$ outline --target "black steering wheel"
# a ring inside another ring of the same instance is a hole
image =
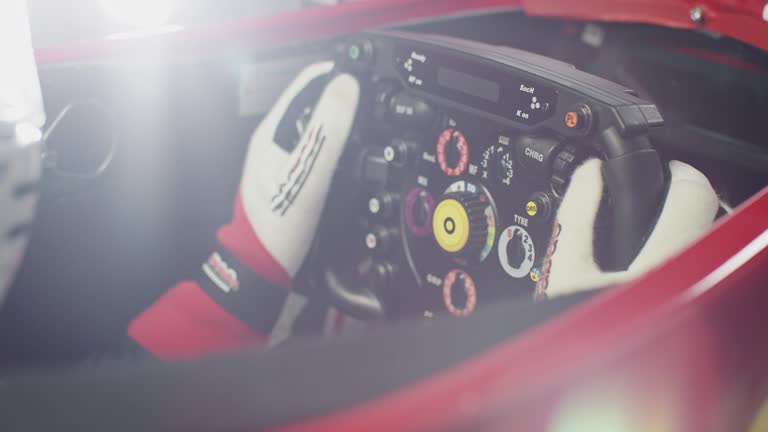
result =
[[[500,296],[530,295],[541,277],[557,209],[573,170],[583,158],[601,157],[606,196],[599,215],[600,263],[605,270],[625,270],[641,249],[661,208],[666,182],[661,160],[648,139],[648,129],[664,124],[656,105],[637,97],[630,89],[578,70],[569,64],[523,51],[441,36],[388,31],[360,34],[339,44],[337,68],[359,76],[364,96],[348,148],[334,182],[318,244],[322,264],[319,279],[326,285],[337,308],[361,319],[449,313],[459,317],[470,315],[476,306]]]

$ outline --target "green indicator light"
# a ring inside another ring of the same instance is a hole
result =
[[[360,56],[360,50],[359,46],[355,45],[351,45],[348,50],[348,54],[349,58],[353,60],[357,60]]]

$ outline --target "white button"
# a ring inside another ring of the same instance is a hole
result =
[[[375,249],[377,244],[377,239],[375,235],[371,233],[368,233],[365,238],[366,246],[370,249]]]
[[[379,199],[375,197],[374,197],[369,200],[368,205],[369,210],[371,214],[378,214],[381,208],[381,204]]]
[[[391,146],[387,146],[384,150],[384,159],[388,162],[392,162],[395,158],[395,151],[393,147]]]

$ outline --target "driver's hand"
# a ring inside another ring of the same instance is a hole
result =
[[[334,64],[329,62],[310,65],[289,86],[252,136],[245,161],[243,174],[235,201],[232,220],[217,231],[217,242],[198,274],[173,286],[130,323],[127,335],[145,351],[164,359],[174,359],[245,347],[269,346],[279,343],[293,333],[293,324],[306,314],[312,315],[312,302],[292,290],[293,280],[310,249],[336,166],[349,135],[357,108],[360,90],[358,80],[347,74],[330,76]],[[316,79],[331,79],[324,85],[305,129],[295,148],[287,150],[275,141],[278,128],[294,100]],[[329,311],[326,322],[338,322]],[[327,310],[323,302],[315,302],[321,310]]]
[[[608,273],[601,270],[595,259],[595,225],[603,191],[603,180],[601,172],[602,160],[592,159],[582,164],[574,173],[558,212],[552,236],[543,267],[543,274],[536,293],[537,298],[547,298],[609,286],[636,277],[659,264],[681,250],[709,228],[718,210],[719,200],[708,180],[703,174],[691,166],[678,161],[670,162],[670,185],[662,210],[651,233],[642,249],[626,271]]]
[[[298,145],[289,153],[274,141],[277,128],[294,98],[316,78],[329,74],[334,66],[332,62],[314,64],[304,69],[285,91],[252,136],[246,158],[239,193],[236,199],[232,222],[220,229],[217,236],[220,243],[254,272],[280,286],[289,289],[292,280],[305,259],[313,240],[337,163],[350,133],[357,108],[360,90],[358,81],[347,73],[334,76],[323,90]]]

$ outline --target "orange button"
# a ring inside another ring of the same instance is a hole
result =
[[[578,115],[576,112],[570,111],[566,113],[565,118],[565,123],[567,127],[571,128],[575,128],[578,126],[579,120]]]

